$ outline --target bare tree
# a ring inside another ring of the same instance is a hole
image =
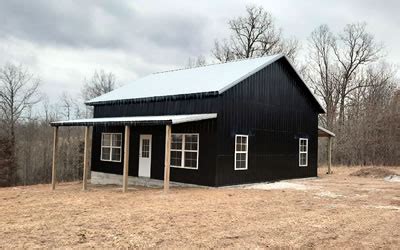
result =
[[[396,97],[395,93],[397,81],[395,68],[387,63],[381,63],[368,67],[363,74],[364,75],[360,81],[364,81],[363,85],[368,86],[355,89],[349,97],[346,107],[346,122],[341,128],[340,133],[337,139],[336,160],[341,163],[348,164],[360,164],[364,165],[377,164],[395,164],[399,162],[399,154],[395,154],[400,144],[400,138],[398,132],[396,135],[396,128],[399,129],[398,122],[400,116],[392,111],[392,105]]]
[[[207,64],[206,60],[204,56],[200,55],[200,56],[192,58],[193,57],[189,57],[188,61],[186,66],[190,68],[195,67],[201,66],[205,66]]]
[[[214,44],[214,48],[212,51],[212,53],[217,60],[221,62],[227,62],[235,59],[235,56],[228,43],[226,39],[225,39],[221,42],[220,43],[217,39]]]
[[[62,116],[64,116],[64,118],[68,120],[72,119],[79,118],[82,116],[82,112],[81,107],[74,97],[72,97],[69,93],[65,92],[63,92],[60,98],[61,101],[60,106]]]
[[[11,155],[11,160],[14,169],[10,170],[11,176],[10,175],[11,181],[15,183],[16,169],[15,163],[16,149],[16,126],[18,121],[24,118],[24,117],[33,105],[39,102],[40,98],[38,93],[38,89],[40,82],[40,80],[23,67],[9,63],[0,68],[0,106],[2,122],[5,128],[7,139],[9,142],[9,151]]]
[[[96,70],[93,76],[88,80],[86,78],[84,86],[82,90],[82,95],[86,101],[101,95],[109,92],[113,90],[117,87],[116,82],[116,76],[112,73],[111,72],[107,73],[103,70],[98,71]]]
[[[276,28],[274,20],[269,12],[262,7],[250,6],[246,6],[246,15],[238,17],[229,21],[228,24],[231,31],[230,40],[224,40],[221,42],[216,41],[212,52],[216,59],[222,62],[229,61],[235,59],[248,58],[286,52],[289,57],[294,58],[299,47],[299,44],[297,40],[293,38],[288,40],[285,40],[282,35],[281,29]]]
[[[333,64],[332,51],[332,44],[334,40],[334,37],[327,25],[321,25],[312,32],[308,44],[308,65],[307,78],[312,85],[312,87],[317,94],[323,99],[326,109],[326,125],[329,129],[333,129],[333,125],[336,115],[339,98],[339,88],[334,76],[336,72]]]
[[[368,33],[366,29],[366,23],[358,23],[354,24],[348,24],[332,43],[333,50],[337,64],[336,64],[340,73],[336,79],[339,84],[339,123],[343,125],[345,117],[345,110],[346,100],[351,93],[358,88],[363,87],[363,81],[358,81],[357,74],[359,74],[362,67],[378,60],[382,55],[383,45],[377,43],[372,34]]]

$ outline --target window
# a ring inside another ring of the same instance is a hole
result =
[[[248,135],[236,135],[235,138],[235,162],[234,169],[237,170],[247,170],[248,166]]]
[[[141,157],[144,158],[149,158],[150,156],[150,140],[148,139],[143,139],[142,142],[142,152]]]
[[[101,159],[102,161],[106,161],[121,162],[122,141],[122,134],[120,133],[102,133],[101,148]]]
[[[299,141],[299,166],[304,167],[308,166],[308,139],[302,138],[300,138]]]
[[[172,167],[192,169],[198,169],[199,139],[199,134],[172,134],[171,147],[171,165]]]

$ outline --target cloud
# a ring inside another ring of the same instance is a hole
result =
[[[17,0],[3,2],[0,11],[3,20],[0,26],[0,38],[7,39],[12,37],[33,42],[42,45],[57,47],[67,47],[79,49],[117,49],[145,55],[160,50],[167,50],[193,53],[198,51],[198,42],[202,43],[204,32],[204,27],[207,27],[207,19],[203,16],[188,16],[184,13],[165,14],[161,13],[142,13],[129,1],[46,1],[42,0],[36,1],[25,1]],[[147,46],[151,50],[143,50]]]
[[[377,4],[376,1],[366,0],[323,2],[315,0],[304,2],[285,0],[278,1],[266,0],[240,0],[196,1],[178,0],[160,1],[138,0],[121,0],[117,1],[105,0],[14,0],[0,2],[0,65],[7,61],[22,63],[43,79],[42,89],[55,103],[61,91],[68,91],[78,96],[85,77],[90,77],[97,68],[114,72],[121,84],[129,83],[138,77],[154,72],[183,67],[189,56],[209,55],[215,38],[228,37],[227,21],[233,17],[243,14],[247,4],[263,5],[275,18],[278,26],[282,27],[285,36],[294,36],[302,41],[304,50],[307,38],[312,30],[320,24],[328,24],[336,33],[347,23],[362,21],[368,22],[370,31],[375,35],[377,40],[385,42],[389,53],[389,59],[396,63],[400,63],[400,36],[395,32],[400,24],[400,16],[395,13],[400,7],[400,1],[385,1],[385,4]]]

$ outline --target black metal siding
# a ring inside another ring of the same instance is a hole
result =
[[[204,121],[176,125],[172,127],[172,133],[199,133],[199,161],[197,170],[187,169],[171,168],[171,181],[183,182],[211,186],[215,186],[215,166],[216,144],[216,119]],[[163,180],[164,174],[165,138],[165,126],[148,126],[144,127],[131,127],[130,148],[130,153],[129,176],[138,176],[139,154],[139,140],[140,134],[152,134],[152,140],[151,174],[151,178]],[[94,127],[92,163],[92,170],[107,173],[122,174],[123,170],[123,162],[106,162],[100,160],[101,132],[116,132],[124,134],[124,127]]]
[[[164,115],[192,114],[205,113],[218,113],[219,109],[218,102],[219,96],[211,97],[203,97],[202,99],[200,94],[198,98],[178,99],[170,99],[163,101],[151,101],[149,102],[143,101],[128,103],[121,102],[112,104],[95,106],[94,109],[94,118],[105,117],[120,117],[125,116]]]
[[[217,186],[282,179],[313,176],[317,176],[317,127],[318,111],[308,96],[308,91],[296,74],[289,66],[286,60],[282,59],[246,79],[221,95],[222,112],[218,113],[218,131]],[[234,146],[235,134],[249,134],[248,170],[234,170]],[[298,137],[304,137],[309,139],[309,167],[298,167]]]

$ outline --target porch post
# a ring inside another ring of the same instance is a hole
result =
[[[126,125],[125,128],[125,138],[124,143],[125,141],[124,148],[124,155],[123,180],[123,192],[125,192],[127,191],[128,183],[128,179],[129,161],[129,154],[130,136],[130,126]]]
[[[332,137],[330,136],[328,136],[328,153],[327,151],[328,155],[327,153],[328,159],[327,158],[328,162],[328,172],[326,173],[331,174],[331,151],[332,141]]]
[[[89,147],[89,131],[90,127],[89,126],[85,126],[85,130],[84,135],[85,133],[84,142],[84,155],[83,178],[83,188],[82,186],[83,191],[87,190],[87,182],[88,168],[89,158],[88,160],[89,153],[88,155]]]
[[[52,190],[55,190],[56,178],[56,167],[58,144],[58,126],[55,126],[53,129],[53,153],[52,170]]]
[[[171,125],[167,124],[166,126],[165,145],[165,160],[164,179],[164,192],[168,192],[169,188],[170,172],[170,159],[171,141]]]

